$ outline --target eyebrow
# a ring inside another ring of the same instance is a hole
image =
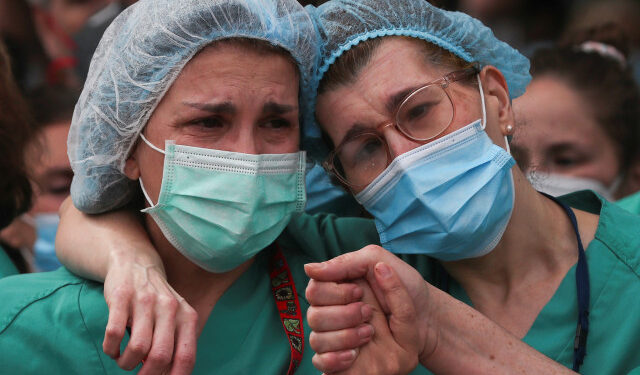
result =
[[[386,109],[387,109],[389,113],[394,113],[395,111],[405,98],[409,95],[414,91],[422,86],[417,86],[415,87],[411,87],[400,91],[395,94],[391,95],[387,101],[386,105]]]
[[[375,132],[375,129],[371,127],[366,126],[360,123],[354,123],[344,136],[340,141],[338,145],[343,143],[345,140],[353,138],[363,133],[368,132]]]
[[[297,107],[292,105],[282,104],[274,102],[268,102],[264,104],[262,112],[264,113],[275,114],[283,114],[291,112],[297,110]]]
[[[225,102],[216,104],[204,103],[183,102],[183,104],[197,109],[213,113],[219,113],[236,114],[236,108],[234,104],[230,102]]]

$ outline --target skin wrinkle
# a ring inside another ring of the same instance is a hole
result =
[[[587,101],[567,84],[554,75],[544,75],[533,80],[524,95],[514,101],[517,127],[513,142],[513,149],[523,170],[563,174],[571,176],[591,178],[601,182],[607,186],[611,185],[620,173],[619,151],[614,143],[599,124]]]
[[[504,235],[494,250],[483,257],[453,262],[441,262],[451,276],[459,282],[471,299],[475,308],[518,337],[524,336],[542,308],[552,296],[567,272],[577,259],[575,237],[571,224],[562,209],[536,192],[516,166],[512,170],[516,192],[513,214]],[[390,38],[381,45],[353,84],[340,86],[319,96],[317,103],[317,116],[334,143],[339,144],[349,129],[349,124],[362,123],[372,127],[391,119],[385,104],[390,95],[407,87],[437,79],[450,71],[425,63],[416,45],[407,40]],[[485,67],[479,75],[483,83],[487,115],[486,133],[496,145],[506,148],[505,138],[507,126],[515,123],[505,79],[494,67]],[[482,117],[478,86],[455,83],[449,87],[455,106],[455,114],[451,126],[441,133],[440,138]],[[383,133],[393,155],[400,155],[421,145],[399,134],[395,129],[388,127]],[[598,217],[575,209],[584,245],[588,246],[594,235]]]
[[[298,151],[299,144],[298,103],[298,75],[296,66],[285,56],[275,53],[262,53],[224,43],[202,51],[188,63],[156,108],[143,133],[153,145],[164,145],[164,140],[175,140],[176,144],[252,154],[292,153]],[[184,257],[168,242],[151,216],[144,215],[146,228],[166,268],[167,279],[172,286],[199,313],[198,328],[202,329],[211,311],[222,294],[252,264],[253,258],[228,273],[216,274],[205,271]],[[152,201],[157,203],[162,181],[164,155],[150,148],[143,142],[138,142],[133,154],[127,161],[126,174],[132,181],[141,178]],[[209,103],[228,103],[235,110],[225,114],[207,112]],[[275,102],[280,109],[287,108],[292,110],[281,114],[269,114],[265,118],[264,109],[273,109]],[[277,115],[278,120],[286,121],[289,126],[271,126],[270,120]],[[220,122],[209,123],[201,122],[212,117],[223,117]],[[262,62],[255,66],[257,58]],[[184,103],[195,104],[196,108]]]

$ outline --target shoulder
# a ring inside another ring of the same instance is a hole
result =
[[[623,208],[632,213],[636,214],[640,214],[640,191],[616,202],[617,205]]]
[[[301,214],[293,217],[288,226],[280,237],[279,242],[282,246],[302,252],[316,261],[323,261],[344,253],[356,250],[370,244],[379,244],[379,239],[374,222],[368,219],[360,218],[348,218],[340,217],[330,214],[319,214],[313,215]]]
[[[7,254],[4,249],[0,245],[0,278],[1,278],[13,275],[18,274],[18,271],[14,264]]]
[[[602,245],[609,251],[614,254],[616,258],[632,271],[640,279],[640,216],[634,214],[620,207],[616,204],[612,203],[592,192],[585,191],[564,196],[561,200],[573,207],[579,209],[599,215],[599,221],[595,236],[595,240]]]
[[[12,276],[0,280],[0,288],[3,300],[0,307],[0,372],[23,373],[78,373],[95,374],[110,373],[114,363],[108,363],[100,345],[108,317],[108,311],[102,295],[102,286],[74,275],[64,268],[52,272]]]

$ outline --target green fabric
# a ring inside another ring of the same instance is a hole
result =
[[[17,274],[19,273],[17,269],[12,261],[6,253],[4,249],[0,245],[0,278]]]
[[[561,201],[577,209],[601,215],[594,239],[585,250],[589,272],[590,286],[589,330],[586,355],[580,374],[640,374],[640,218],[597,196],[591,192],[585,191],[561,197]],[[554,295],[537,317],[523,341],[552,359],[570,368],[573,363],[573,349],[578,313],[577,290],[574,265],[566,275]],[[459,284],[452,281],[450,292],[456,298],[470,305],[471,301]]]
[[[62,268],[54,272],[10,277],[0,280],[2,299],[0,306],[0,374],[126,374],[101,349],[108,316],[108,310],[102,294],[102,285],[80,278]],[[285,374],[289,364],[290,351],[271,292],[268,271],[269,252],[265,251],[258,255],[250,268],[228,289],[215,306],[198,341],[197,363],[193,374]],[[346,251],[356,250],[372,242],[377,242],[377,234],[371,221],[359,219],[336,219],[330,216],[315,216],[301,215],[293,220],[278,241],[292,272],[304,318],[309,305],[304,296],[308,279],[303,271],[303,264],[323,260]],[[305,319],[305,350],[303,360],[297,374],[319,374],[310,361],[313,355],[308,342],[310,331]],[[419,368],[412,374],[425,374],[426,370]],[[126,337],[121,349],[126,345]]]
[[[616,202],[617,205],[623,208],[632,213],[640,215],[640,192],[636,192],[638,193],[633,194],[622,199]]]

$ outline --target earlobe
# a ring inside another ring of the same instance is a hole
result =
[[[135,153],[134,153],[126,160],[124,168],[124,173],[127,177],[128,178],[132,180],[138,180],[140,177],[140,170],[137,161],[135,157]]]
[[[496,100],[498,105],[497,112],[500,129],[503,135],[513,135],[515,121],[507,84],[505,79],[501,72],[496,68],[492,66],[485,66],[480,73],[480,76],[486,97],[492,97]]]

